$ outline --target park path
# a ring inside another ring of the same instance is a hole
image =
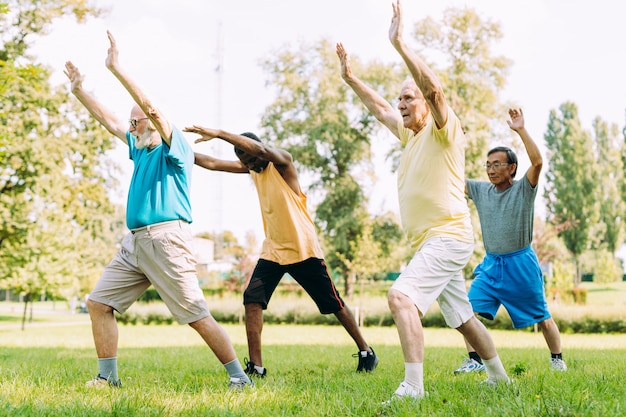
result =
[[[72,314],[66,310],[58,310],[51,308],[34,308],[32,315],[35,320],[45,317],[45,321],[41,321],[29,322],[30,314],[30,310],[27,311],[27,320],[25,324],[25,328],[40,328],[53,327],[72,326],[90,324],[89,314],[80,313]],[[0,320],[0,330],[22,329],[22,323],[23,305],[20,309],[14,305],[3,305],[0,302],[0,317],[3,312],[11,313],[12,316],[19,314],[19,320],[8,323],[2,323]]]

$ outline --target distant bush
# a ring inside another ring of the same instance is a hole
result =
[[[561,333],[626,333],[626,321],[616,318],[599,318],[583,317],[570,320],[554,317]],[[264,316],[264,324],[271,324],[331,325],[341,325],[333,314],[324,315],[310,312],[300,313],[294,310],[290,310],[280,315],[266,312]],[[176,321],[167,313],[157,313],[143,314],[128,312],[117,316],[118,323],[133,325],[140,324],[172,324]],[[394,322],[390,313],[368,315],[362,319],[363,325],[367,327],[386,326],[393,326]],[[509,330],[513,329],[512,323],[508,315],[498,313],[493,321],[480,318],[489,329]],[[219,323],[241,324],[244,319],[243,314],[236,312],[228,312],[213,310],[212,315]],[[442,328],[448,327],[439,311],[427,314],[422,319],[423,327]],[[520,330],[533,331],[535,326]]]
[[[573,290],[558,290],[554,287],[547,293],[551,312],[562,333],[626,333],[626,305],[623,301],[626,288],[626,284],[604,285],[588,283]],[[287,281],[279,285],[270,304],[263,316],[265,324],[341,325],[333,314],[321,315],[312,300],[305,294],[297,284]],[[374,283],[363,290],[363,295],[358,290],[352,300],[345,300],[360,324],[366,327],[387,326],[395,325],[388,307],[386,295],[390,282]],[[242,324],[246,318],[241,294],[230,291],[204,291],[212,315],[220,323]],[[126,313],[117,316],[120,323],[127,324],[171,324],[175,321],[163,303],[154,299],[152,293],[145,297],[152,300],[146,303],[136,303]],[[513,329],[511,320],[505,309],[501,309],[493,320],[479,319],[490,329],[509,330]],[[423,327],[440,328],[447,327],[436,302],[422,319]],[[520,331],[535,331],[534,325]]]

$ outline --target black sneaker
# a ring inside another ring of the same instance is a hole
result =
[[[353,357],[358,357],[358,361],[357,372],[361,372],[363,371],[368,372],[372,372],[377,366],[379,361],[372,347],[369,348],[373,351],[368,353],[364,358],[360,352],[353,354]]]
[[[262,372],[260,372],[255,368],[255,364],[251,361],[250,361],[246,358],[244,358],[245,369],[244,370],[247,375],[253,376],[257,376],[263,378],[267,375],[267,369],[265,368],[264,367]]]

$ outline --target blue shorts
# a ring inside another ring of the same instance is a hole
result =
[[[505,306],[515,328],[523,328],[546,320],[551,317],[548,308],[544,290],[544,281],[537,257],[531,246],[519,250],[504,254],[487,254],[482,263],[475,268],[475,277],[470,287],[468,294],[474,312],[485,318],[493,320],[500,306]]]

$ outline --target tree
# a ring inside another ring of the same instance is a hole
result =
[[[276,91],[276,99],[266,110],[262,118],[262,125],[267,135],[279,146],[290,152],[302,174],[306,173],[314,179],[307,193],[320,192],[323,196],[315,211],[316,224],[322,232],[327,262],[330,268],[338,270],[345,278],[346,295],[350,296],[356,274],[350,266],[355,258],[355,246],[350,242],[356,242],[361,238],[364,225],[369,216],[366,210],[368,179],[372,177],[370,146],[372,136],[380,127],[378,123],[362,106],[341,79],[334,47],[328,40],[322,40],[316,45],[302,44],[296,51],[286,47],[262,63],[270,78],[269,83]],[[401,79],[398,70],[374,61],[365,68],[355,59],[352,64],[357,72],[368,75],[365,81],[382,91],[391,91],[390,85],[399,86]]]
[[[551,110],[547,130],[544,136],[548,150],[546,158],[549,162],[544,193],[547,204],[547,221],[559,229],[559,233],[572,257],[577,269],[573,281],[575,287],[579,285],[582,279],[580,256],[588,247],[591,226],[598,222],[598,169],[592,140],[590,134],[582,129],[578,116],[578,109],[574,103],[566,102],[560,106],[559,111]]]
[[[621,158],[623,145],[617,125],[609,125],[598,117],[594,121],[593,125],[594,131],[598,165],[599,183],[599,191],[600,195],[599,202],[600,221],[604,232],[600,238],[600,245],[613,254],[623,241],[623,217],[626,207],[621,194],[621,188],[624,183],[624,166]]]
[[[49,82],[49,71],[28,54],[29,45],[37,36],[44,35],[55,18],[72,14],[80,23],[92,16],[98,16],[102,11],[83,0],[48,0],[35,2],[14,0],[8,2],[7,12],[0,16],[2,47],[0,51],[1,100],[0,105],[0,240],[0,285],[27,294],[61,295],[68,287],[80,291],[91,287],[105,262],[111,257],[124,226],[122,209],[109,202],[107,191],[116,187],[115,174],[119,171],[103,154],[115,145],[110,136],[68,93],[65,88],[53,88]]]

